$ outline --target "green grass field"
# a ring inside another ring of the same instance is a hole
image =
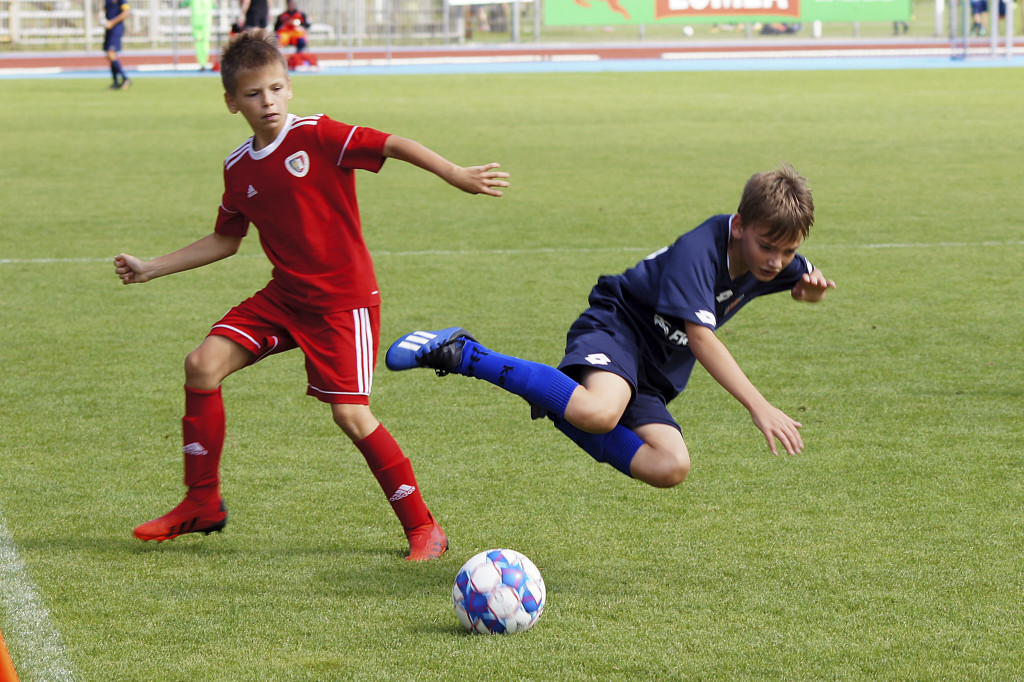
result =
[[[799,457],[772,457],[745,411],[700,369],[673,408],[692,454],[692,476],[673,490],[652,490],[594,462],[551,427],[528,419],[526,403],[478,381],[378,368],[373,408],[411,456],[426,498],[452,538],[452,552],[437,562],[409,565],[400,528],[359,455],[306,390],[301,356],[292,353],[230,377],[224,385],[229,427],[222,472],[231,521],[223,534],[143,544],[131,537],[132,526],[169,510],[181,497],[182,360],[224,311],[266,283],[270,269],[253,234],[234,259],[143,285],[122,288],[109,261],[119,251],[155,257],[211,230],[221,191],[221,160],[249,134],[242,118],[228,115],[215,79],[137,79],[131,92],[110,93],[102,80],[5,80],[0,133],[0,367],[0,531],[0,626],[23,681],[51,680],[54,660],[65,661],[75,680],[456,680],[1019,679],[1024,677],[1024,436],[1021,429],[1024,274],[1019,197],[1024,73],[1014,68],[965,70],[359,77],[296,77],[293,112],[318,113],[414,137],[462,164],[502,161],[515,186],[500,200],[462,195],[429,175],[395,161],[359,179],[363,220],[384,294],[382,346],[408,329],[464,325],[495,348],[552,363],[559,361],[565,332],[599,274],[621,271],[714,213],[732,211],[746,177],[785,158],[807,176],[815,192],[818,220],[802,251],[840,285],[823,304],[810,307],[776,295],[749,306],[719,333],[757,386],[779,407],[802,421],[806,450]],[[450,588],[460,564],[480,550],[503,546],[521,550],[538,564],[549,588],[546,614],[531,632],[506,638],[463,635],[451,608]],[[46,611],[60,647],[46,649],[22,609],[27,584]]]

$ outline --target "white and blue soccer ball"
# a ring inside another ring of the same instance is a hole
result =
[[[537,567],[525,555],[510,549],[495,549],[482,552],[469,559],[460,569],[453,587],[454,608],[460,622],[467,631],[485,634],[509,634],[529,630],[541,616],[546,602],[545,584]]]

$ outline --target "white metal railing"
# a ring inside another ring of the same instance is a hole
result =
[[[988,41],[978,39],[972,40],[973,31],[973,15],[970,0],[948,0],[949,26],[949,34],[953,59],[965,59],[971,56],[997,56],[1002,52],[1008,59],[1014,55],[1014,27],[1015,3],[1011,0],[1005,0],[1005,17],[1000,17],[1000,0],[989,0],[988,20],[990,26],[981,26],[988,33]],[[1001,19],[1003,24],[1002,42],[1000,28]],[[988,43],[987,47],[983,46],[984,42]]]
[[[300,7],[310,19],[309,37],[312,44],[351,46],[437,42],[460,42],[464,33],[463,7],[448,7],[447,0],[300,0]],[[69,49],[93,49],[101,46],[103,35],[102,0],[0,0],[0,43],[26,47],[39,46]],[[128,0],[132,12],[126,21],[125,48],[158,48],[191,41],[190,9],[181,6],[180,0]],[[211,40],[216,44],[226,39],[240,15],[239,0],[217,0],[214,8]],[[270,23],[284,8],[284,0],[271,0]]]

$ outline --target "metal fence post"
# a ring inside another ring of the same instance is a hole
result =
[[[9,22],[12,44],[17,45],[20,41],[20,21],[19,10],[20,0],[10,0],[9,7]]]
[[[85,40],[85,48],[88,50],[92,50],[92,38],[94,23],[94,10],[92,4],[92,0],[83,0],[83,4]]]
[[[1010,0],[1007,0],[1006,24],[1005,28],[1006,48],[1006,58],[1012,58],[1013,54],[1014,20],[1015,3]]]

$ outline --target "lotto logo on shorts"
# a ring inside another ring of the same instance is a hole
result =
[[[606,355],[602,353],[594,354],[586,356],[585,360],[592,365],[607,365],[611,363],[610,359]]]
[[[413,485],[402,484],[389,499],[390,502],[395,502],[405,498],[414,493],[416,489]]]

